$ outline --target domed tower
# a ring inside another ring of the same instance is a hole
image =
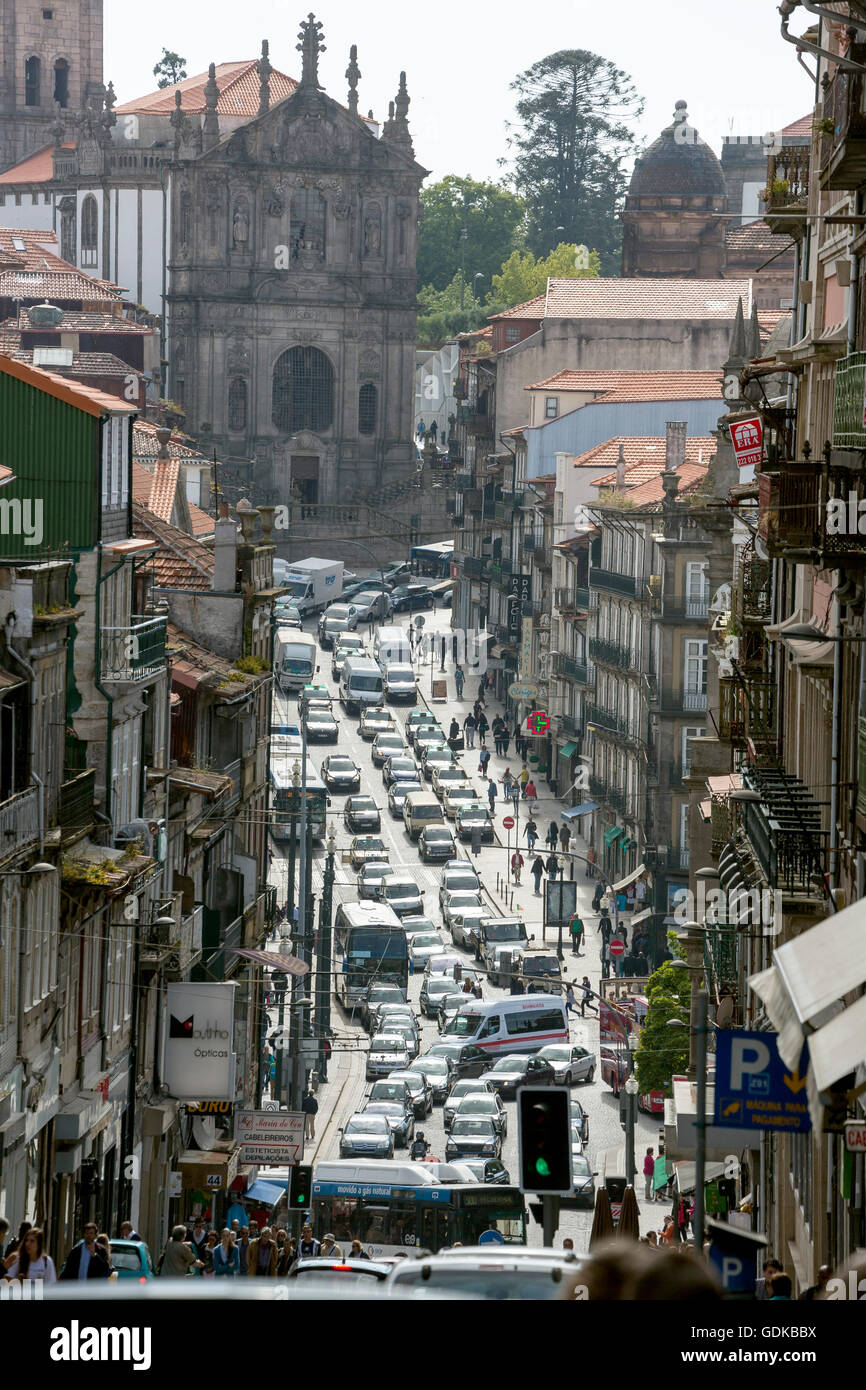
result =
[[[624,226],[622,262],[622,277],[691,278],[720,278],[724,274],[726,221],[721,215],[727,210],[726,184],[720,161],[689,123],[685,101],[677,102],[672,122],[636,162],[622,214]]]

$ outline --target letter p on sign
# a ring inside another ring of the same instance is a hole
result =
[[[743,1090],[743,1077],[765,1071],[770,1063],[771,1056],[769,1048],[762,1043],[740,1038],[732,1038],[730,1073],[730,1086],[733,1091]]]

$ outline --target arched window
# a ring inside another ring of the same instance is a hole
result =
[[[69,65],[65,59],[57,59],[54,66],[54,101],[63,108],[67,108],[69,100]]]
[[[83,201],[81,215],[81,266],[86,267],[93,267],[97,266],[98,240],[98,207],[96,199],[93,195],[87,195]]]
[[[325,254],[325,202],[318,190],[302,188],[292,193],[291,206],[290,239],[292,260],[298,260],[303,255],[311,255],[323,261]]]
[[[33,56],[25,60],[25,105],[29,107],[38,107],[41,103],[41,62],[38,57]]]
[[[360,387],[359,398],[359,434],[364,435],[372,435],[376,433],[377,415],[377,387],[371,383],[366,383]]]
[[[247,382],[242,378],[235,378],[230,383],[228,399],[228,425],[230,430],[234,432],[241,432],[246,429],[247,421]]]
[[[320,432],[330,427],[333,417],[334,381],[333,367],[328,357],[317,348],[297,346],[282,354],[274,369],[272,392],[272,417],[275,427],[282,432],[292,434],[304,429]]]

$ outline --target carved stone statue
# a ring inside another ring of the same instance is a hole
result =
[[[365,255],[378,255],[381,251],[381,226],[378,214],[371,214],[365,219],[364,230],[364,245]]]
[[[250,229],[248,208],[245,200],[240,200],[235,206],[233,216],[233,242],[235,246],[245,247],[248,242]]]
[[[265,210],[269,216],[277,218],[282,216],[283,212],[283,207],[282,192],[280,187],[276,186],[272,191],[265,205]]]

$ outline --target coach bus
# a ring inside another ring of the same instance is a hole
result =
[[[406,991],[408,987],[408,946],[405,932],[394,910],[385,903],[361,902],[341,905],[337,910],[334,923],[334,941],[337,996],[344,1008],[353,1010],[363,1003],[368,986],[372,983],[394,983]]]

